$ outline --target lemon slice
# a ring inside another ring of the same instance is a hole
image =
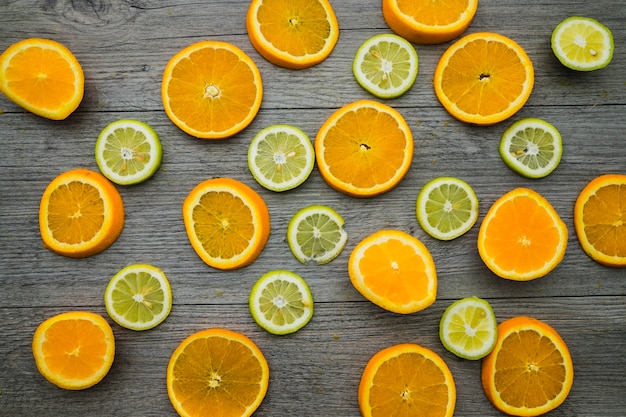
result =
[[[492,351],[497,341],[497,321],[491,305],[485,300],[477,297],[468,297],[452,303],[444,312],[440,321],[440,339],[445,348],[459,357],[471,360],[481,359]]]
[[[514,123],[502,134],[499,150],[501,156],[506,165],[514,171],[527,178],[542,178],[554,171],[560,162],[562,154],[562,139],[558,130],[551,124],[543,120],[535,118],[525,118]]]
[[[290,190],[302,184],[310,175],[314,167],[315,157],[313,146],[309,138],[302,130],[290,125],[279,124],[263,128],[252,140],[248,149],[248,166],[250,171],[259,184],[267,189],[278,192]]]
[[[343,250],[347,242],[347,233],[344,229],[344,220],[336,211],[329,207],[320,205],[314,205],[299,210],[292,218],[288,226],[287,239],[290,249],[299,262],[306,264],[313,260],[318,264],[325,264],[336,258]]]
[[[471,186],[464,181],[453,177],[439,177],[424,185],[417,197],[416,206],[416,215],[419,223],[426,233],[439,240],[452,240],[469,231],[476,222],[478,217],[478,200]]]
[[[162,158],[162,147],[158,136],[154,129],[144,122],[133,120],[117,120],[106,126],[101,132],[96,142],[95,151],[95,158],[101,172],[109,179],[119,185],[128,185],[140,183],[152,177],[160,166]]]
[[[379,34],[365,41],[359,48],[353,61],[353,73],[358,83],[367,91],[377,97],[387,99],[399,97],[409,90],[414,83],[418,73],[418,55],[411,43],[399,36],[392,34]]]
[[[106,310],[111,318],[122,327],[138,331],[151,329],[155,327],[166,319],[170,312],[172,304],[172,292],[166,276],[159,268],[145,264],[135,264],[124,268],[112,277],[106,288],[104,298]]]
[[[551,44],[554,54],[563,65],[571,69],[581,71],[590,71],[599,69],[608,65],[612,59],[614,48],[613,36],[609,28],[592,18],[576,16],[572,16],[559,23],[552,33]]]
[[[251,291],[249,298],[249,307],[252,316],[259,326],[271,333],[281,335],[292,333],[304,327],[310,320],[313,314],[313,299],[309,287],[302,277],[292,272],[285,270],[275,270],[265,274],[256,282]]]

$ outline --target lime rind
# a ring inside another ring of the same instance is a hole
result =
[[[129,185],[141,183],[152,177],[161,165],[162,157],[162,147],[158,136],[154,129],[147,124],[137,120],[117,120],[106,126],[99,135],[95,147],[95,158],[101,172],[111,181],[120,185]]]
[[[337,257],[343,250],[347,242],[348,236],[343,227],[345,223],[342,217],[332,208],[321,205],[312,205],[298,211],[289,222],[287,233],[287,240],[292,253],[300,263],[307,264],[312,261],[320,265],[328,263]]]
[[[554,54],[563,65],[571,69],[579,71],[591,71],[603,68],[611,62],[613,56],[614,46],[613,36],[609,28],[591,17],[573,16],[564,20],[556,26],[551,37],[551,46]]]
[[[379,34],[365,41],[358,49],[353,62],[353,74],[359,85],[374,96],[385,99],[397,98],[407,92],[413,85],[418,74],[418,55],[411,43],[401,37],[394,34]]]
[[[506,165],[515,172],[527,178],[536,179],[545,177],[554,171],[560,163],[562,155],[562,138],[559,131],[551,124],[538,118],[525,118],[517,121],[507,128],[502,135],[499,147],[499,152]]]
[[[497,321],[493,310],[488,301],[477,297],[467,297],[451,304],[444,312],[440,321],[440,339],[445,348],[460,358],[471,360],[478,360],[489,354],[495,346],[497,339]]]
[[[299,330],[307,324],[313,316],[314,304],[312,295],[306,281],[300,276],[290,271],[284,270],[275,270],[265,274],[253,285],[249,298],[249,307],[251,315],[257,324],[271,334],[282,335],[293,333]]]
[[[248,149],[248,166],[251,173],[257,182],[266,189],[277,192],[281,192],[293,189],[302,184],[310,175],[314,167],[315,157],[313,146],[309,138],[303,131],[296,127],[284,124],[279,124],[263,128],[252,140]]]
[[[124,268],[114,275],[109,282],[105,291],[104,298],[105,306],[108,314],[118,325],[132,330],[141,331],[154,328],[165,320],[171,311],[172,303],[172,294],[169,282],[164,272],[158,268],[147,264],[136,264]]]
[[[416,214],[418,222],[424,231],[434,238],[441,240],[451,240],[461,236],[471,229],[477,221],[479,210],[478,200],[471,186],[461,179],[450,177],[440,177],[432,180],[422,187],[416,201]]]

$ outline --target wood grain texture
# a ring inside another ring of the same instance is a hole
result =
[[[458,393],[456,416],[500,416],[481,391],[479,362],[459,360],[441,346],[436,329],[443,310],[456,299],[476,294],[491,301],[499,321],[517,315],[530,315],[554,325],[570,347],[575,365],[575,382],[569,397],[551,416],[626,416],[626,270],[600,267],[581,251],[573,226],[573,206],[579,191],[595,176],[609,172],[626,173],[624,130],[626,126],[626,8],[617,1],[515,0],[482,0],[469,32],[496,31],[512,38],[525,48],[535,66],[535,86],[527,105],[510,121],[487,127],[468,126],[455,120],[440,106],[433,92],[432,78],[437,61],[448,45],[415,46],[419,56],[419,76],[410,92],[386,103],[401,111],[414,133],[415,151],[411,170],[396,189],[372,199],[353,199],[329,189],[315,169],[304,185],[285,193],[272,193],[259,187],[247,169],[247,146],[254,133],[271,124],[288,123],[300,127],[312,138],[334,109],[359,99],[373,99],[352,79],[351,62],[358,46],[372,35],[389,32],[381,13],[379,0],[332,0],[341,29],[340,39],[331,56],[319,65],[301,72],[279,68],[262,59],[251,46],[244,27],[248,1],[106,0],[84,2],[65,0],[0,0],[0,51],[25,37],[49,37],[64,43],[76,54],[86,74],[85,99],[66,121],[56,122],[31,115],[0,95],[0,399],[0,416],[175,416],[165,390],[165,372],[170,354],[189,333],[209,327],[226,327],[248,334],[260,347],[270,363],[271,380],[268,394],[255,416],[359,416],[356,393],[360,375],[368,359],[378,350],[395,343],[416,342],[439,352],[453,371]],[[93,155],[97,134],[112,120],[135,117],[152,125],[162,138],[163,166],[151,180],[137,186],[119,187],[128,217],[122,235],[108,250],[91,258],[77,260],[58,256],[42,248],[37,216],[40,198],[47,184],[59,173],[79,166],[98,170]],[[477,225],[465,235],[448,243],[434,240],[421,230],[415,217],[415,200],[422,185],[442,174],[462,178],[473,187],[480,201],[479,223],[497,197],[517,186],[531,187],[547,197],[569,227],[569,242],[563,262],[545,278],[526,283],[512,282],[495,277],[483,264],[476,251]],[[114,325],[117,347],[113,369],[101,383],[83,392],[65,392],[46,382],[36,370],[30,347],[35,326],[53,314],[71,310],[87,310],[106,315],[102,297],[108,280],[122,267],[135,263],[152,263],[165,271],[173,287],[174,305],[170,317],[156,329],[136,333]],[[262,108],[253,123],[240,134],[222,141],[206,141],[187,136],[170,122],[163,111],[160,94],[162,72],[169,58],[182,48],[201,39],[218,39],[236,44],[254,59],[262,74],[265,92]],[[271,237],[259,259],[243,270],[224,272],[209,268],[193,251],[184,232],[181,209],[185,196],[199,181],[216,176],[231,176],[247,183],[263,196],[271,213]],[[440,282],[436,304],[419,313],[403,316],[387,312],[364,300],[348,281],[347,262],[351,250],[361,239],[382,228],[399,228],[420,238],[433,254]],[[246,306],[250,288],[263,273],[276,268],[290,269],[307,279],[316,302],[313,321],[294,335],[279,337],[263,332],[253,321]],[[563,137],[564,154],[559,168],[544,180],[527,180],[508,170],[498,155],[499,138],[510,122],[523,117],[540,117],[556,125]],[[328,265],[300,265],[290,253],[285,238],[288,222],[297,210],[311,203],[330,205],[344,217],[349,238],[345,251]],[[563,19],[573,14],[594,17],[612,29],[616,50],[610,66],[591,73],[577,73],[562,67],[550,50],[550,32]]]

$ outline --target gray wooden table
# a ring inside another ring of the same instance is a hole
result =
[[[281,194],[262,189],[247,170],[247,144],[258,130],[276,122],[297,125],[312,137],[334,109],[358,99],[372,98],[352,79],[351,62],[358,46],[372,35],[390,32],[382,17],[380,0],[333,0],[341,31],[339,42],[329,59],[315,67],[297,72],[273,66],[258,55],[247,38],[245,23],[247,0],[197,2],[129,0],[73,1],[0,0],[0,50],[21,39],[35,36],[56,39],[71,48],[83,66],[86,79],[84,101],[66,121],[54,122],[27,113],[2,96],[0,100],[0,416],[174,416],[165,387],[166,366],[173,350],[190,333],[210,327],[224,327],[245,333],[259,345],[269,361],[271,375],[268,393],[256,416],[359,416],[356,390],[366,361],[380,349],[396,343],[415,342],[435,350],[446,360],[454,375],[458,393],[456,416],[500,416],[487,400],[480,385],[480,362],[461,360],[446,351],[438,340],[438,323],[444,309],[454,300],[473,295],[489,299],[500,321],[516,315],[531,315],[556,327],[570,347],[575,366],[575,380],[570,396],[552,416],[626,416],[626,270],[606,268],[590,260],[579,247],[573,227],[573,207],[578,192],[595,176],[610,172],[626,173],[626,9],[622,1],[600,0],[482,0],[469,32],[495,31],[513,38],[525,48],[535,65],[536,83],[528,103],[513,119],[488,128],[458,123],[440,106],[432,89],[434,67],[447,45],[417,46],[420,73],[413,88],[401,98],[386,102],[403,113],[413,132],[416,146],[412,167],[403,182],[391,192],[371,199],[354,199],[329,189],[316,170],[300,188]],[[76,261],[43,249],[38,230],[38,205],[45,186],[59,173],[79,166],[98,170],[92,153],[99,131],[110,122],[122,118],[137,118],[154,126],[163,143],[163,165],[154,177],[141,185],[120,188],[128,217],[122,235],[112,247],[97,256]],[[476,249],[478,226],[451,243],[430,239],[419,226],[414,213],[416,197],[423,183],[442,175],[457,176],[472,185],[480,201],[480,222],[495,199],[516,186],[531,187],[548,198],[568,225],[570,235],[564,261],[545,278],[525,283],[507,281],[494,276],[481,262]],[[36,369],[30,347],[35,327],[49,316],[70,310],[87,310],[106,315],[102,297],[107,282],[120,268],[135,263],[151,263],[163,269],[171,281],[175,302],[169,319],[153,330],[136,333],[113,325],[117,346],[113,367],[102,383],[82,392],[63,391],[45,381]],[[253,57],[263,76],[265,94],[261,110],[251,125],[237,136],[221,141],[206,141],[189,137],[171,123],[163,111],[160,95],[161,76],[167,60],[180,49],[203,38],[229,41]],[[225,272],[208,268],[192,250],[185,233],[181,211],[182,201],[195,184],[214,176],[230,176],[249,184],[265,198],[271,214],[271,237],[258,261],[239,271]],[[419,237],[435,258],[439,281],[438,300],[425,311],[405,316],[386,312],[362,298],[351,285],[346,270],[350,251],[362,238],[382,228],[398,228]],[[307,326],[293,335],[277,337],[260,330],[248,313],[247,300],[251,285],[266,271],[278,268],[290,269],[307,279],[315,299],[315,315]],[[540,117],[552,123],[563,133],[564,153],[559,169],[543,180],[529,180],[512,173],[498,155],[498,139],[509,123],[523,117]],[[302,265],[291,255],[285,237],[288,221],[297,210],[314,202],[331,206],[344,217],[350,241],[339,258],[326,265]],[[550,50],[550,31],[570,14],[595,17],[612,29],[616,49],[612,64],[593,73],[577,73],[562,67]]]

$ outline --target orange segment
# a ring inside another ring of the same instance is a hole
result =
[[[39,325],[34,334],[32,345],[32,350],[38,370],[48,381],[62,388],[70,390],[79,390],[88,388],[100,382],[107,374],[114,360],[115,348],[114,336],[111,327],[104,318],[97,314],[88,312],[67,312],[49,318]]]
[[[441,357],[433,351],[429,349],[416,344],[399,344],[384,349],[376,353],[367,363],[360,381],[358,393],[358,402],[363,417],[394,417],[409,416],[432,417],[453,417],[456,401],[456,389],[452,375],[448,367]]]
[[[557,331],[547,324],[534,318],[519,316],[503,321],[498,327],[498,339],[493,350],[482,362],[482,385],[486,395],[493,405],[501,411],[511,415],[526,416],[538,416],[548,412],[562,404],[568,395],[573,383],[574,369],[569,349]]]
[[[437,44],[449,41],[457,37],[466,30],[474,18],[478,4],[478,0],[449,0],[444,2],[428,0],[382,0],[382,6],[383,16],[391,29],[399,35],[414,43],[421,44]]]
[[[81,258],[91,256],[101,252],[110,246],[118,238],[122,231],[125,218],[123,202],[121,196],[115,186],[101,174],[87,169],[75,169],[63,173],[54,179],[46,188],[41,200],[39,214],[40,233],[45,247],[59,254],[70,257]]]
[[[574,223],[579,242],[584,251],[593,259],[603,265],[613,267],[626,267],[626,175],[620,174],[605,174],[594,179],[583,188],[576,201],[574,212]]]
[[[253,0],[249,7],[246,21],[249,38],[253,46],[265,59],[276,65],[293,69],[302,69],[318,64],[327,58],[334,48],[339,36],[339,26],[333,8],[328,0]]]
[[[503,278],[520,281],[527,281],[545,276],[559,264],[565,253],[568,237],[568,229],[550,203],[538,193],[528,188],[517,188],[500,197],[492,206],[482,222],[478,237],[478,251],[483,261],[492,272]]]
[[[269,369],[266,359],[254,342],[244,335],[236,332],[224,329],[207,329],[190,335],[178,346],[171,356],[167,370],[167,388],[170,401],[180,416],[189,417],[216,415],[223,417],[238,417],[251,416],[261,403],[266,395],[269,381]]]
[[[533,65],[528,56],[521,46],[507,37],[494,33],[473,33],[462,38],[449,47],[440,59],[435,71],[434,80],[435,93],[443,106],[451,115],[461,121],[481,125],[495,124],[508,118],[521,109],[530,96],[534,83],[534,72]]]
[[[314,144],[318,169],[323,178],[332,188],[349,195],[357,197],[372,197],[389,191],[401,181],[410,167],[413,156],[413,138],[409,127],[401,114],[389,106],[371,100],[363,100],[354,102],[339,109],[328,118],[319,131]]]
[[[221,139],[234,135],[249,125],[255,117],[261,105],[263,93],[261,75],[255,63],[239,48],[229,43],[209,40],[195,43],[183,49],[173,56],[167,64],[163,76],[161,92],[165,111],[172,122],[185,132],[195,137],[209,139]]]
[[[230,178],[217,178],[207,180],[197,185],[186,198],[183,204],[183,217],[187,234],[193,248],[203,261],[212,267],[229,270],[243,267],[253,262],[262,251],[269,237],[270,229],[269,211],[263,199],[251,188],[245,184]]]
[[[396,230],[381,230],[363,239],[353,250],[349,259],[348,270],[350,278],[355,288],[366,298],[375,304],[389,311],[404,314],[413,313],[424,309],[432,304],[436,300],[437,280],[434,262],[430,253],[423,243],[416,238],[402,231]]]
[[[18,42],[8,47],[0,56],[0,91],[17,104],[36,115],[55,120],[61,120],[67,118],[78,106],[82,100],[84,92],[84,74],[78,61],[69,49],[63,45],[53,40],[37,38],[30,38]]]

